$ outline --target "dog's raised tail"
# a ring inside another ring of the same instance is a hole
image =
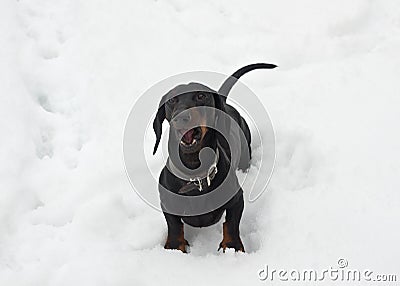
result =
[[[234,85],[240,77],[249,72],[256,69],[273,69],[277,67],[278,66],[274,64],[262,63],[258,63],[254,64],[251,64],[243,67],[233,73],[230,77],[226,79],[219,89],[218,92],[219,94],[224,96],[226,100],[226,98]]]

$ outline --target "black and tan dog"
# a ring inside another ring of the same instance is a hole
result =
[[[207,171],[204,176],[193,178],[183,179],[166,166],[162,170],[159,179],[160,187],[180,196],[196,196],[212,192],[220,186],[227,177],[232,177],[232,182],[237,182],[236,174],[230,171],[232,157],[231,150],[227,141],[217,130],[210,128],[210,121],[215,120],[213,113],[205,115],[194,108],[204,106],[213,108],[222,111],[235,120],[245,136],[245,142],[240,142],[242,153],[249,156],[240,156],[235,167],[239,169],[246,170],[250,166],[251,150],[250,146],[251,136],[248,125],[236,109],[226,103],[226,97],[233,86],[242,75],[254,69],[271,69],[277,67],[272,64],[259,63],[246,66],[233,73],[222,85],[218,92],[208,87],[198,83],[191,83],[175,87],[162,97],[153,125],[156,136],[156,142],[153,154],[155,153],[161,139],[163,120],[167,119],[170,124],[170,130],[169,141],[175,141],[178,146],[179,159],[188,170],[194,170],[202,164],[199,157],[200,151],[206,147],[211,148],[217,154],[214,161],[208,163]],[[244,251],[244,247],[239,234],[239,226],[244,206],[243,192],[240,186],[225,204],[209,212],[196,215],[181,215],[168,212],[160,192],[161,203],[168,228],[168,236],[164,248],[169,249],[178,249],[184,252],[189,244],[184,237],[184,223],[197,227],[209,226],[218,222],[226,210],[225,222],[223,224],[223,238],[218,249],[232,248],[236,251]],[[221,127],[229,129],[229,124]],[[191,128],[194,124],[198,127]]]

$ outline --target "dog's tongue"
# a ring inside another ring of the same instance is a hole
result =
[[[188,131],[184,134],[183,139],[185,142],[186,143],[190,144],[193,140],[193,136],[194,130],[192,129]]]

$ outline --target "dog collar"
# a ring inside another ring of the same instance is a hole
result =
[[[179,189],[178,194],[184,194],[195,189],[201,192],[206,188],[210,186],[212,181],[215,177],[218,171],[217,165],[219,160],[219,151],[217,147],[215,158],[213,164],[209,168],[205,174],[199,176],[193,177],[189,177],[181,171],[174,166],[170,160],[167,162],[170,169],[173,173],[179,175],[179,177],[183,178],[188,181],[184,186]]]

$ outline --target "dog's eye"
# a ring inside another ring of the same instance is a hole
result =
[[[203,93],[200,93],[196,95],[196,99],[200,101],[203,101],[207,99],[208,97],[208,95]]]
[[[171,98],[166,102],[169,104],[173,104],[177,102],[178,100],[176,96]]]

